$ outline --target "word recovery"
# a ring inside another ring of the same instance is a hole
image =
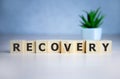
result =
[[[38,40],[34,41],[26,40],[12,40],[10,43],[10,52],[13,53],[101,53],[112,52],[112,41],[108,40],[93,41],[91,40]]]

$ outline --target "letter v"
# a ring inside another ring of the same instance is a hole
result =
[[[69,51],[71,44],[68,45],[68,48],[66,44],[64,44],[66,51]]]

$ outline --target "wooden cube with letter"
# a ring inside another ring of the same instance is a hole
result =
[[[75,52],[74,41],[75,40],[62,40],[61,43],[61,53],[71,53]]]
[[[99,53],[100,52],[100,48],[99,41],[97,41],[87,40],[86,43],[86,53]]]
[[[100,48],[99,48],[101,53],[108,53],[106,52],[111,53],[112,51],[112,41],[108,40],[102,40],[100,41],[99,42]]]
[[[61,50],[60,45],[60,41],[58,40],[49,40],[48,43],[48,53],[60,53],[60,48]]]
[[[22,52],[27,53],[29,52],[30,53],[35,53],[36,52],[35,49],[35,41],[24,41],[24,51]]]
[[[24,44],[24,40],[13,40],[11,41],[10,42],[10,52],[13,53],[21,53],[25,50],[23,50],[24,45],[22,44]]]
[[[86,44],[85,46],[85,40],[75,40],[74,43],[75,53],[85,53],[86,47],[85,48]]]
[[[36,43],[36,53],[48,53],[48,41],[46,40],[37,40]]]

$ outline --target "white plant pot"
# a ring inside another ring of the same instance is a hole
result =
[[[102,29],[100,28],[83,28],[82,31],[82,39],[85,40],[100,40],[102,36]]]

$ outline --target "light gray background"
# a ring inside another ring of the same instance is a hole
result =
[[[120,34],[120,25],[119,27],[120,19],[119,21],[120,13],[120,0],[107,0],[109,1],[101,0],[0,0],[0,34],[80,34],[80,30],[79,23],[80,18],[77,16],[80,14],[84,14],[82,10],[86,10],[95,9],[99,7],[101,7],[102,12],[106,15],[103,25],[101,26],[103,29],[103,33],[106,34]]]

